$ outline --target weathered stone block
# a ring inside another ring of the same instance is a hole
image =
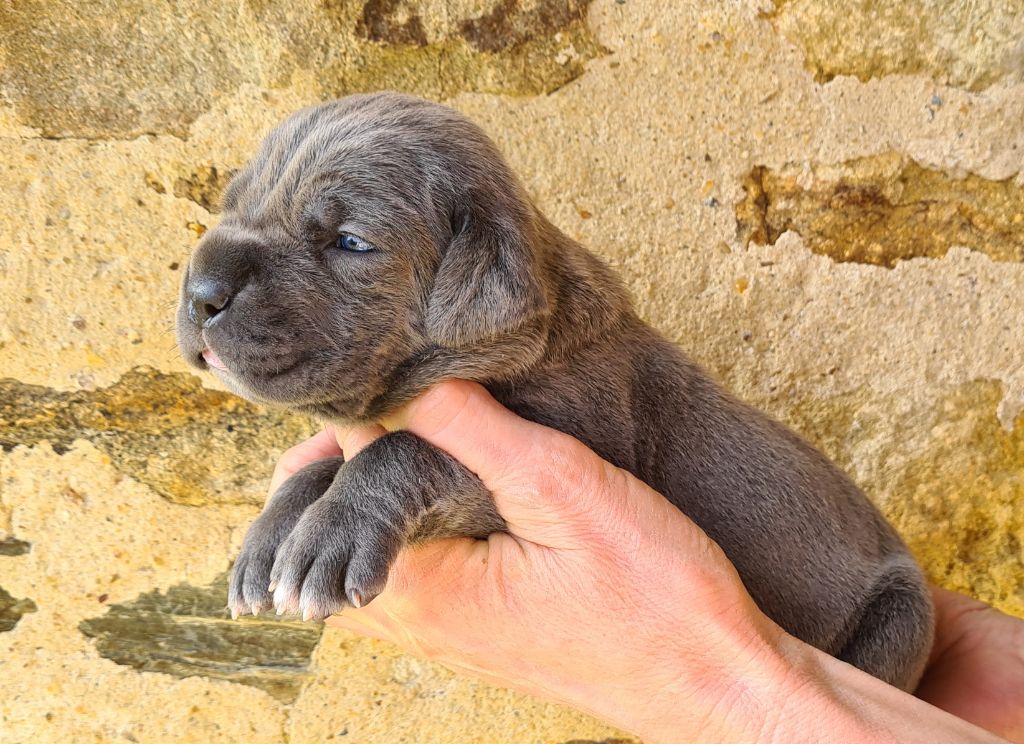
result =
[[[322,625],[284,621],[264,616],[233,621],[227,609],[227,580],[225,576],[209,587],[195,587],[183,584],[172,587],[165,593],[157,591],[144,594],[131,602],[111,606],[105,615],[83,621],[78,628],[88,637],[95,639],[100,654],[116,662],[145,671],[161,672],[179,677],[202,676],[245,684],[264,690],[282,702],[293,703],[309,673],[310,657],[320,637]]]

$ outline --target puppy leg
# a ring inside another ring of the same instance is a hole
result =
[[[931,649],[934,632],[934,611],[927,589],[922,583],[919,569],[911,563],[902,561],[890,567],[877,582],[857,626],[837,657],[880,679],[908,692],[913,691],[921,677]]]
[[[325,494],[304,512],[278,551],[270,577],[275,584],[274,603],[279,611],[301,612],[304,619],[320,619],[348,605],[361,606],[372,600],[384,587],[394,558],[404,545],[430,537],[457,536],[483,537],[506,526],[496,511],[491,496],[477,477],[447,454],[408,432],[394,432],[376,440],[343,467]]]
[[[229,590],[229,607],[234,617],[251,611],[255,615],[273,605],[268,588],[271,570],[278,547],[291,531],[308,506],[321,497],[330,486],[344,462],[343,457],[332,457],[316,461],[299,470],[280,486],[270,499],[265,509],[248,530],[240,553],[233,566]]]

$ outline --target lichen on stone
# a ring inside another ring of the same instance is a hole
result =
[[[417,46],[426,46],[428,41],[421,16],[413,9],[407,8],[403,0],[367,0],[363,5],[361,17],[356,27],[357,34],[371,41],[385,43],[411,44]]]
[[[850,161],[836,166],[817,166],[808,174],[802,167],[790,166],[777,170],[761,166],[754,167],[743,180],[745,197],[736,207],[738,237],[743,243],[772,244],[786,231],[796,231],[810,250],[839,262],[853,262],[892,267],[899,261],[919,257],[940,258],[956,245],[984,253],[996,261],[1024,261],[1024,189],[1011,179],[993,181],[971,174],[959,178],[921,165],[896,153],[888,153]]]
[[[5,451],[19,445],[33,445],[45,440],[58,452],[65,452],[76,439],[87,439],[107,453],[117,468],[154,489],[158,494],[175,503],[198,505],[213,503],[263,503],[265,483],[273,469],[275,455],[310,435],[316,429],[308,419],[279,411],[267,411],[228,393],[204,389],[196,377],[180,374],[165,374],[141,367],[124,375],[115,385],[93,391],[60,392],[7,379],[0,379],[0,445]]]
[[[181,584],[166,590],[149,592],[128,603],[111,605],[104,615],[82,621],[78,629],[87,637],[95,639],[97,651],[106,658],[142,671],[158,672],[179,677],[201,676],[249,685],[263,690],[281,702],[293,703],[309,673],[310,657],[320,638],[323,626],[263,617],[232,620],[227,610],[227,579],[226,574],[207,588]]]
[[[38,611],[37,605],[30,599],[16,599],[0,586],[0,632],[7,632],[13,630],[24,614]]]
[[[323,22],[337,26],[339,35],[356,29],[356,43],[344,54],[323,54],[323,45],[307,35],[290,35],[291,54],[301,59],[318,58],[317,79],[324,95],[334,96],[385,89],[401,90],[443,100],[464,91],[525,95],[549,93],[583,74],[585,62],[606,53],[586,26],[586,13],[590,0],[541,0],[533,4],[510,0],[493,0],[483,3],[485,10],[478,15],[449,17],[441,24],[430,0],[371,2],[361,4],[329,4]]]
[[[30,552],[32,546],[28,542],[10,536],[0,538],[0,556],[5,557],[10,557],[22,555]]]

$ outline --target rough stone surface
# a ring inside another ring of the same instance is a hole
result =
[[[20,602],[16,624],[0,636],[0,741],[354,741],[605,742],[629,740],[582,715],[463,679],[377,643],[327,629],[311,654],[293,656],[284,688],[252,685],[256,654],[237,639],[263,625],[227,623],[214,607],[165,612],[183,591],[194,606],[228,569],[280,451],[312,430],[310,423],[236,401],[208,378],[198,381],[176,355],[171,328],[178,287],[188,253],[215,217],[222,187],[276,121],[298,108],[347,91],[392,87],[443,99],[475,118],[493,135],[544,212],[622,272],[642,314],[740,395],[797,428],[847,470],[895,523],[934,580],[1024,616],[1024,342],[1024,271],[1020,199],[1024,188],[1024,85],[1020,73],[1020,5],[999,0],[846,3],[754,0],[717,4],[550,0],[390,0],[151,4],[108,0],[85,4],[30,2],[0,4],[0,482],[0,607]],[[128,629],[164,628],[178,675],[160,671],[148,642],[129,647]]]
[[[828,82],[838,75],[853,75],[862,80],[889,75],[924,73],[941,82],[979,91],[1007,75],[1024,72],[1024,6],[1014,1],[987,4],[923,0],[773,0],[774,7],[768,16],[776,27],[803,50],[807,67],[819,82]]]
[[[740,241],[773,244],[785,231],[797,232],[811,251],[840,260],[892,267],[898,261],[918,257],[941,258],[951,247],[961,246],[982,252],[999,261],[1024,261],[1024,189],[1008,178],[999,182],[970,175],[955,179],[938,170],[925,168],[899,155],[888,153],[818,170],[792,166],[779,172],[756,166],[744,181],[745,198],[736,208]]]
[[[0,446],[7,451],[20,444],[33,445],[45,440],[59,453],[66,452],[75,439],[88,439],[106,451],[121,471],[149,485],[155,492],[173,502],[195,505],[211,503],[263,503],[266,473],[272,470],[275,455],[316,430],[308,420],[287,413],[269,412],[227,393],[203,389],[197,377],[180,374],[169,375],[139,368],[126,374],[114,385],[94,391],[59,392],[10,380],[0,380]]]
[[[1024,618],[1024,570],[1020,567],[1024,551],[1024,509],[1020,509],[1024,485],[1024,425],[1007,432],[993,413],[1004,392],[998,381],[979,379],[951,387],[927,406],[917,405],[902,396],[875,396],[865,389],[828,399],[792,397],[780,415],[814,441],[833,459],[844,467],[873,496],[906,539],[933,581],[956,590],[977,594]]]
[[[149,132],[187,137],[190,125],[217,98],[236,92],[244,83],[280,88],[303,76],[317,96],[330,96],[395,86],[426,94],[448,96],[467,90],[524,93],[550,92],[580,75],[585,61],[604,52],[583,21],[589,0],[542,0],[522,4],[513,0],[493,0],[464,8],[440,0],[341,2],[330,0],[249,0],[236,4],[209,4],[196,1],[155,5],[139,0],[109,0],[83,4],[69,1],[32,0],[0,6],[0,38],[5,64],[0,69],[0,96],[13,104],[21,120],[47,137],[130,138]]]
[[[285,704],[294,702],[308,673],[310,656],[321,636],[321,626],[294,621],[286,622],[264,616],[232,621],[227,610],[227,578],[227,573],[209,587],[195,587],[180,583],[164,593],[157,591],[149,592],[128,603],[110,606],[105,615],[81,621],[79,628],[86,637],[97,639],[96,648],[102,656],[137,669],[183,677],[200,676],[246,684],[263,690]]]
[[[182,197],[190,199],[208,212],[220,212],[222,193],[237,170],[220,168],[213,164],[200,166],[188,176],[178,177],[175,181],[173,190],[176,197]],[[154,179],[149,185],[158,193],[166,192],[163,186],[158,180]]]
[[[316,744],[333,738],[361,742],[404,742],[412,744],[425,741],[478,742],[558,742],[575,738],[598,740],[615,737],[607,727],[553,706],[457,676],[435,664],[398,654],[390,645],[363,639],[335,628],[326,628],[313,659],[316,674],[291,709],[287,740],[293,744]]]

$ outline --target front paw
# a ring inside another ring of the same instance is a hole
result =
[[[249,613],[256,615],[272,606],[272,598],[269,590],[271,570],[279,547],[300,519],[307,507],[321,497],[330,486],[343,462],[343,458],[333,457],[314,462],[294,474],[273,495],[264,511],[250,527],[245,537],[241,551],[233,566],[229,589],[229,608],[233,618]]]
[[[292,520],[286,519],[266,520],[261,516],[249,528],[239,555],[234,562],[229,585],[229,608],[234,619],[241,615],[251,613],[256,615],[272,606],[269,590],[270,572],[278,546],[294,525],[299,516]]]
[[[271,573],[271,582],[274,587],[273,602],[279,614],[284,612],[300,614],[304,620],[321,619],[348,606],[361,607],[373,599],[385,586],[391,564],[405,541],[406,529],[379,514],[353,508],[354,500],[329,494],[308,508],[279,549]]]

